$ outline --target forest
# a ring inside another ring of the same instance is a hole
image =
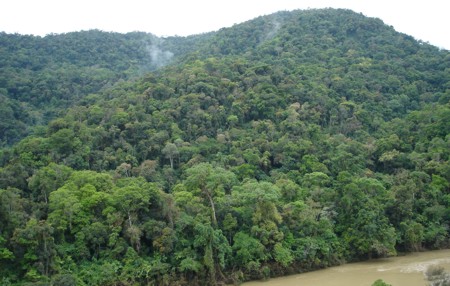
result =
[[[398,32],[378,19],[342,9],[312,9],[275,13],[213,32],[186,37],[159,38],[151,34],[137,32],[122,34],[95,30],[39,36],[0,33],[0,285],[35,286],[152,285],[216,285],[231,284],[314,270],[344,263],[450,246],[450,52]]]

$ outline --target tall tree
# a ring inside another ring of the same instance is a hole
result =
[[[185,184],[191,191],[198,192],[206,199],[211,211],[211,220],[214,227],[218,226],[216,205],[215,201],[216,197],[224,196],[226,193],[230,193],[232,187],[237,181],[236,176],[230,171],[228,171],[220,167],[215,167],[208,163],[201,163],[186,170],[186,176]]]

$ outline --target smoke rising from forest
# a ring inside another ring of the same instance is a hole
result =
[[[147,46],[146,48],[151,58],[151,62],[152,66],[158,68],[162,67],[166,65],[170,62],[174,55],[172,52],[162,50],[158,45],[153,43],[153,44]]]

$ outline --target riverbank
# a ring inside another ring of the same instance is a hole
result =
[[[370,286],[375,280],[382,279],[387,283],[396,286],[408,285],[409,286],[427,286],[424,273],[430,265],[440,265],[449,270],[450,270],[450,249],[442,250],[431,251],[412,253],[400,256],[387,258],[378,259],[362,262],[350,263],[325,269],[310,272],[271,279],[267,281],[254,281],[241,284],[244,286],[288,286],[309,285],[332,286],[357,286],[366,285]]]

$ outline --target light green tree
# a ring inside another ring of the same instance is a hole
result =
[[[179,153],[178,148],[174,143],[167,143],[163,149],[162,148],[162,152],[165,156],[165,157],[169,159],[171,168],[172,170],[174,167],[174,161],[177,155],[178,157]]]
[[[230,192],[232,187],[237,181],[235,174],[232,172],[219,167],[215,167],[209,163],[201,163],[186,170],[186,178],[185,183],[188,189],[202,196],[207,202],[211,211],[211,219],[213,227],[217,227],[217,214],[215,198],[222,196]]]

